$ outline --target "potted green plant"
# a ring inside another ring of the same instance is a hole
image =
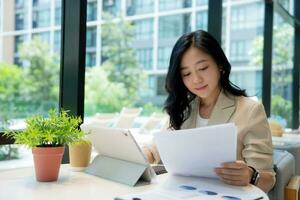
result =
[[[69,144],[69,151],[70,165],[73,170],[78,171],[84,170],[89,164],[90,162],[92,146],[91,142],[88,139],[84,138],[79,141]]]
[[[39,181],[43,182],[56,181],[58,177],[61,162],[64,151],[65,145],[81,140],[85,135],[79,128],[82,121],[80,117],[74,116],[69,115],[66,111],[62,110],[61,112],[54,110],[50,110],[47,117],[39,116],[35,116],[31,117],[26,120],[26,129],[20,132],[10,131],[6,131],[5,135],[14,139],[16,144],[22,144],[32,149],[33,154],[36,178]]]

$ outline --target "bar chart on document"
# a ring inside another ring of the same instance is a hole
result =
[[[115,200],[167,200],[219,200],[268,200],[267,195],[263,191],[256,187],[251,185],[242,187],[236,186],[231,186],[221,182],[217,179],[207,178],[192,177],[176,176],[169,176],[165,183],[158,188],[153,190],[141,193],[127,195],[120,197],[115,198]]]

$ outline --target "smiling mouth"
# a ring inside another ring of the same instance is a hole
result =
[[[206,88],[207,86],[208,85],[203,85],[205,86],[194,88],[197,90],[202,90]]]

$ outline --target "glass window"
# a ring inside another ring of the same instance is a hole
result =
[[[50,1],[52,0],[32,0],[32,6],[35,7],[48,7],[50,5]]]
[[[23,66],[22,59],[21,61],[19,52],[20,48],[20,44],[21,46],[24,42],[26,37],[26,35],[18,35],[14,37],[14,50],[12,54],[13,56],[13,62],[14,64],[19,66]]]
[[[93,21],[97,19],[97,1],[95,0],[89,0],[87,6],[87,21]]]
[[[157,76],[157,88],[156,92],[157,90],[157,95],[166,95],[166,92],[164,87],[165,83],[166,76]]]
[[[142,49],[137,49],[136,52],[137,60],[140,65],[145,69],[151,69],[153,64],[153,49],[151,48],[140,48]]]
[[[160,69],[166,69],[168,68],[171,51],[173,46],[178,38],[179,37],[183,34],[187,32],[191,31],[191,29],[190,14],[182,14],[180,15],[176,15],[160,17],[159,20],[158,39],[159,39],[158,43],[157,62],[157,68]]]
[[[97,35],[96,27],[89,27],[87,28],[86,39],[86,47],[96,47],[96,33]]]
[[[143,98],[155,97],[156,95],[156,76],[152,75],[149,75],[144,81],[144,83],[142,83],[146,86],[143,88],[140,89],[142,90],[139,90],[139,93],[142,99]],[[153,102],[153,98],[152,99],[151,101]]]
[[[94,52],[87,52],[86,55],[86,66],[89,67],[94,67],[96,64],[96,53]]]
[[[61,41],[61,31],[55,31],[54,34],[54,51],[58,53],[60,53]]]
[[[0,21],[3,21],[3,29],[0,29],[0,109],[0,129],[1,133],[5,129],[11,129],[16,130],[25,128],[25,118],[38,114],[45,115],[49,109],[58,108],[59,100],[59,54],[55,54],[51,47],[56,45],[49,43],[55,40],[50,40],[50,32],[24,31],[10,32],[14,30],[22,30],[28,28],[28,13],[30,1],[19,0],[9,1],[4,0],[2,5],[4,12],[0,13]],[[10,168],[33,165],[31,152],[18,145],[0,145],[0,170]],[[49,9],[49,1],[32,1],[34,8],[32,10],[37,11],[47,5],[47,9]],[[43,20],[43,18],[39,18],[38,23]],[[46,18],[51,16],[47,14]]]
[[[208,5],[208,0],[196,0],[196,5],[199,6]],[[223,0],[223,1],[224,1],[225,0]]]
[[[169,46],[165,47],[159,47],[158,50],[158,69],[167,69],[169,65],[169,63],[171,52],[173,47]]]
[[[183,33],[185,33],[191,31],[191,27],[190,14],[183,14],[179,15],[176,15],[160,17],[159,20],[159,39],[174,38],[180,37]]]
[[[150,13],[154,11],[154,0],[127,0],[127,15],[130,16],[141,14],[143,14]]]
[[[191,7],[192,1],[190,0],[160,0],[159,3],[159,10],[163,11],[166,10],[172,10],[176,9],[185,8]]]
[[[15,36],[15,41],[14,52],[17,53],[20,45],[23,43],[24,43],[25,37],[25,35],[19,35]]]
[[[23,30],[28,28],[28,5],[27,1],[23,1],[20,0],[16,1],[2,1],[2,5],[1,5],[3,12],[4,17],[5,15],[5,21],[3,18],[2,23],[2,29],[5,33],[6,32],[17,30]]]
[[[32,20],[33,20],[32,22],[32,26],[33,28],[48,27],[50,24],[50,10],[48,9],[42,9],[40,10],[38,9],[33,11]]]
[[[123,107],[143,107],[142,117],[138,116],[132,127],[139,127],[145,118],[145,115],[148,115],[155,111],[160,110],[164,98],[156,99],[156,89],[149,88],[153,86],[153,79],[149,78],[153,75],[154,67],[154,30],[153,18],[141,19],[135,20],[125,19],[121,17],[117,20],[107,17],[101,25],[101,34],[96,34],[96,39],[100,40],[99,44],[101,44],[100,48],[93,49],[97,52],[93,55],[99,56],[101,60],[96,60],[96,64],[91,64],[92,55],[88,55],[90,49],[87,47],[85,82],[85,120],[91,120],[95,117],[96,113],[111,113],[120,112]],[[138,3],[145,5],[147,1],[134,1],[128,2],[127,0],[126,6]],[[118,1],[103,1],[103,7],[112,6],[114,5],[107,2],[113,3]],[[149,81],[152,84],[149,86]]]
[[[248,62],[249,60],[249,58],[248,51],[250,47],[249,42],[248,40],[232,40],[231,43],[231,48],[230,57],[232,62],[239,62],[243,61],[244,62]]]
[[[286,127],[291,128],[292,118],[292,78],[293,74],[294,38],[294,28],[286,22],[275,12],[274,18],[273,35],[273,40],[272,71],[272,84],[271,113],[271,117],[281,122],[282,126]]]
[[[294,15],[294,1],[296,0],[278,0],[277,2],[286,10],[292,15]]]
[[[197,11],[196,18],[196,29],[207,30],[208,26],[208,15],[207,11],[199,11],[198,13]]]
[[[16,13],[15,16],[15,30],[20,30],[24,29],[24,27],[25,17],[23,11],[22,13]]]
[[[32,34],[33,40],[41,40],[41,42],[48,43],[49,45],[50,40],[50,36],[49,32],[42,32],[40,33],[36,33]]]
[[[252,3],[237,5],[232,6],[231,17],[231,30],[248,29],[258,29],[262,32],[263,23],[264,19],[263,12],[264,7],[262,3],[254,3],[256,2]]]
[[[135,29],[135,36],[136,40],[152,40],[153,36],[153,19],[146,19],[144,20],[140,20],[134,21]]]
[[[24,0],[15,0],[15,9],[23,9],[25,5],[25,4]]]
[[[239,87],[246,90],[247,94],[251,96],[256,96],[261,99],[262,89],[262,58],[263,52],[262,48],[263,42],[263,31],[264,2],[245,2],[237,5],[233,4],[224,4],[223,8],[222,47],[232,66],[230,80]],[[227,23],[228,17],[228,13],[231,17],[231,22]],[[232,7],[227,7],[229,5]]]
[[[61,23],[61,0],[55,0],[55,25],[60,25]]]
[[[103,11],[108,13],[114,16],[116,16],[120,15],[121,9],[121,0],[103,0]]]
[[[50,25],[50,0],[33,0],[33,2],[32,7],[33,5],[32,12],[32,27],[35,28],[46,27]]]

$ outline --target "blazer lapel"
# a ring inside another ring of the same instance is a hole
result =
[[[223,91],[221,91],[215,106],[213,110],[209,120],[208,125],[212,125],[226,123],[229,121],[235,110],[236,106],[236,101],[234,96],[230,95],[227,96]]]
[[[219,124],[226,123],[229,121],[235,110],[236,102],[235,97],[231,95],[225,95],[223,91],[221,91],[208,123],[208,125],[214,125]],[[182,124],[181,129],[196,128],[196,124],[198,113],[199,115],[199,105],[200,101],[198,96],[191,103],[191,114],[187,120]]]

